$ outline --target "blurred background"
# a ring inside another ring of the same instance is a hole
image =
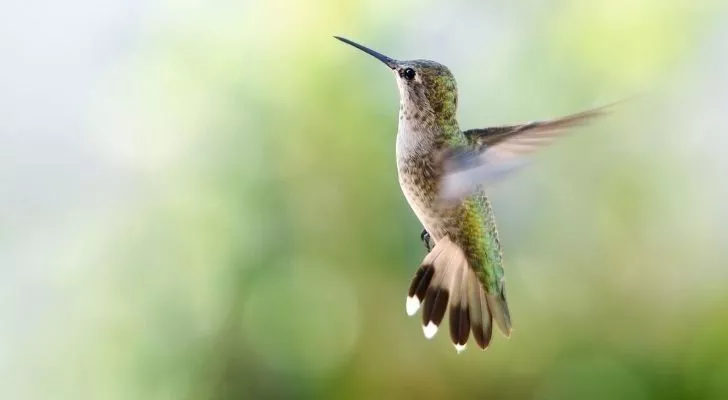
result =
[[[725,1],[599,0],[451,1],[137,0],[7,1],[0,9],[0,399],[259,399],[490,398],[575,399],[728,398],[728,156],[728,5]],[[423,338],[419,317],[407,319],[403,305],[409,282],[424,253],[419,224],[399,191],[393,154],[399,100],[393,77],[379,62],[331,38],[335,34],[351,38],[395,58],[429,58],[448,65],[460,82],[460,126],[467,128],[555,117],[641,93],[641,99],[539,154],[531,167],[490,189],[504,248],[514,333],[508,341],[497,333],[489,349],[455,353],[446,330],[429,342]]]

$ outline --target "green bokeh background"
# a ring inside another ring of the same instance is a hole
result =
[[[7,113],[0,126],[6,144],[0,152],[0,281],[0,399],[323,399],[486,398],[579,399],[728,398],[728,224],[725,145],[728,128],[728,5],[723,1],[430,1],[118,1],[4,4],[6,90],[0,97]],[[333,34],[349,37],[395,58],[431,58],[449,66],[460,83],[460,125],[467,128],[560,116],[638,93],[642,95],[616,115],[583,129],[538,155],[529,169],[490,189],[501,232],[514,330],[510,340],[496,334],[490,348],[456,354],[446,332],[425,341],[417,318],[406,317],[404,302],[409,280],[425,253],[418,236],[421,228],[397,186],[394,153],[398,96],[392,75],[378,62],[330,38]]]

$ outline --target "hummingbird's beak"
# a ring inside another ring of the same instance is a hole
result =
[[[381,61],[385,64],[392,69],[396,69],[398,65],[397,61],[382,54],[352,41],[342,37],[335,36],[333,37],[341,41],[359,49],[365,52]]]

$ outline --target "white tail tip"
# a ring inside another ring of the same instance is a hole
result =
[[[434,337],[438,330],[438,326],[436,325],[435,325],[431,320],[427,325],[423,327],[424,336],[428,339],[430,339]]]
[[[418,296],[413,296],[411,297],[407,297],[406,304],[406,311],[408,316],[413,316],[417,312],[420,307],[420,300],[416,297]]]
[[[458,354],[465,350],[466,348],[466,344],[454,344],[456,351]]]

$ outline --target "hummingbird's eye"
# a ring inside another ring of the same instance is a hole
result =
[[[409,80],[411,80],[415,78],[416,72],[411,68],[406,68],[402,73],[401,75],[406,79]]]

